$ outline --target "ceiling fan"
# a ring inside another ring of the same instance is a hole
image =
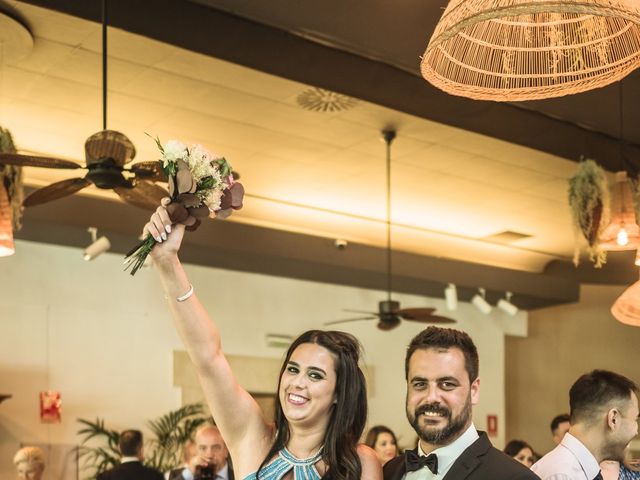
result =
[[[391,144],[396,136],[395,130],[384,130],[382,134],[386,145],[386,174],[387,188],[386,211],[387,241],[387,299],[379,302],[377,312],[371,312],[345,309],[346,312],[366,314],[366,316],[328,322],[324,325],[332,325],[356,321],[369,320],[378,320],[377,327],[381,330],[387,331],[397,327],[402,320],[426,323],[456,323],[453,319],[435,314],[436,308],[400,308],[400,302],[392,300],[391,296],[392,288],[392,260],[391,237]]]
[[[125,201],[133,205],[150,210],[155,210],[161,198],[168,196],[168,191],[153,182],[165,182],[166,179],[158,161],[139,162],[126,167],[125,165],[133,160],[136,152],[133,143],[122,133],[106,129],[107,109],[107,17],[106,0],[102,1],[102,22],[103,130],[92,135],[85,141],[85,150],[86,166],[70,161],[52,157],[5,153],[0,153],[0,164],[61,169],[83,169],[88,171],[84,176],[60,181],[34,191],[24,200],[23,205],[28,207],[52,201],[75,193],[93,184],[100,189],[112,189]]]

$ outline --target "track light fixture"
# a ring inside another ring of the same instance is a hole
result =
[[[86,230],[90,233],[92,242],[84,251],[83,256],[85,261],[90,261],[94,259],[101,254],[107,251],[111,246],[110,242],[106,236],[104,236],[97,238],[97,227],[90,227]]]
[[[457,309],[457,304],[458,300],[457,291],[456,285],[450,282],[444,290],[445,299],[447,308],[449,311],[453,311]]]
[[[485,300],[486,290],[483,288],[478,288],[478,293],[472,298],[471,303],[483,314],[487,315],[492,311],[492,306]]]
[[[496,306],[511,316],[515,316],[519,311],[518,307],[511,303],[512,292],[507,291],[505,294],[505,298],[499,300]]]

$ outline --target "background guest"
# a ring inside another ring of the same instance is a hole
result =
[[[189,466],[191,459],[197,455],[197,450],[195,442],[192,440],[188,440],[183,444],[182,455],[183,464],[179,467],[170,471],[165,474],[166,480],[193,480],[193,476]]]
[[[559,445],[561,442],[565,434],[569,431],[570,425],[570,418],[569,414],[561,414],[554,417],[550,425],[552,436],[553,441],[555,445]]]
[[[30,446],[19,449],[13,460],[17,473],[17,478],[21,480],[41,480],[45,466],[44,455],[41,449],[37,447],[28,447]]]
[[[507,443],[503,451],[508,455],[524,465],[529,469],[533,464],[535,459],[535,455],[533,450],[531,446],[527,443],[521,440],[516,440],[514,439]]]
[[[142,464],[144,458],[143,443],[143,436],[141,432],[137,430],[126,430],[121,433],[119,440],[119,448],[121,455],[120,465],[101,473],[97,476],[97,480],[164,480],[163,475],[158,471]]]
[[[365,444],[374,449],[381,465],[384,465],[385,463],[398,455],[397,439],[392,430],[385,426],[381,425],[378,425],[371,428],[368,432],[365,439]]]

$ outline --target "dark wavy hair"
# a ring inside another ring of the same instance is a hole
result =
[[[398,453],[398,444],[397,439],[393,431],[387,427],[383,425],[377,425],[370,428],[365,438],[364,443],[371,448],[375,448],[375,444],[377,440],[379,435],[383,433],[387,433],[391,435],[396,446],[396,453]]]
[[[527,443],[525,441],[514,439],[507,443],[503,451],[506,454],[513,458],[515,458],[518,453],[525,448],[529,448],[533,454],[534,452],[533,448]]]
[[[279,375],[275,407],[275,416],[276,436],[271,448],[256,473],[256,477],[260,478],[260,472],[277,453],[288,444],[290,437],[288,421],[283,412],[279,399],[280,385],[282,376],[293,352],[299,345],[308,343],[320,345],[334,354],[336,374],[336,403],[331,412],[331,417],[325,434],[322,458],[329,467],[322,480],[356,480],[361,478],[362,467],[356,449],[357,444],[365,426],[367,414],[366,381],[362,372],[358,365],[361,347],[356,338],[349,334],[337,331],[310,330],[299,336],[289,347]]]

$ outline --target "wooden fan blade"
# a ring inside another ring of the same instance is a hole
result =
[[[379,317],[375,316],[367,316],[369,317],[364,317],[354,318],[341,320],[326,322],[325,321],[324,325],[332,325],[346,323],[357,321],[368,320],[373,320]]]
[[[159,161],[145,161],[143,162],[138,162],[130,166],[127,170],[133,173],[141,180],[147,180],[153,182],[167,182],[167,178],[164,173],[161,165]]]
[[[365,311],[349,309],[343,309],[344,312],[353,313],[358,313],[376,316],[380,315],[378,313],[378,312]]]
[[[404,320],[425,323],[455,323],[455,320],[444,316],[434,315],[435,309],[431,308],[416,308],[412,309],[403,309],[397,312],[400,317]]]
[[[404,319],[409,320],[417,319],[419,318],[431,316],[435,312],[435,308],[404,308],[396,311],[397,314]]]
[[[63,169],[74,169],[83,168],[82,166],[74,162],[56,158],[40,156],[18,154],[6,153],[0,153],[0,164],[5,164],[21,166],[26,166]]]
[[[57,182],[45,187],[39,189],[30,194],[24,201],[23,204],[26,208],[58,199],[66,196],[71,195],[84,188],[92,184],[90,181],[84,178],[74,178]]]
[[[154,211],[160,204],[161,199],[169,196],[169,193],[163,188],[148,181],[142,180],[136,182],[133,188],[125,187],[115,187],[114,190],[123,200],[130,204],[147,210]]]

